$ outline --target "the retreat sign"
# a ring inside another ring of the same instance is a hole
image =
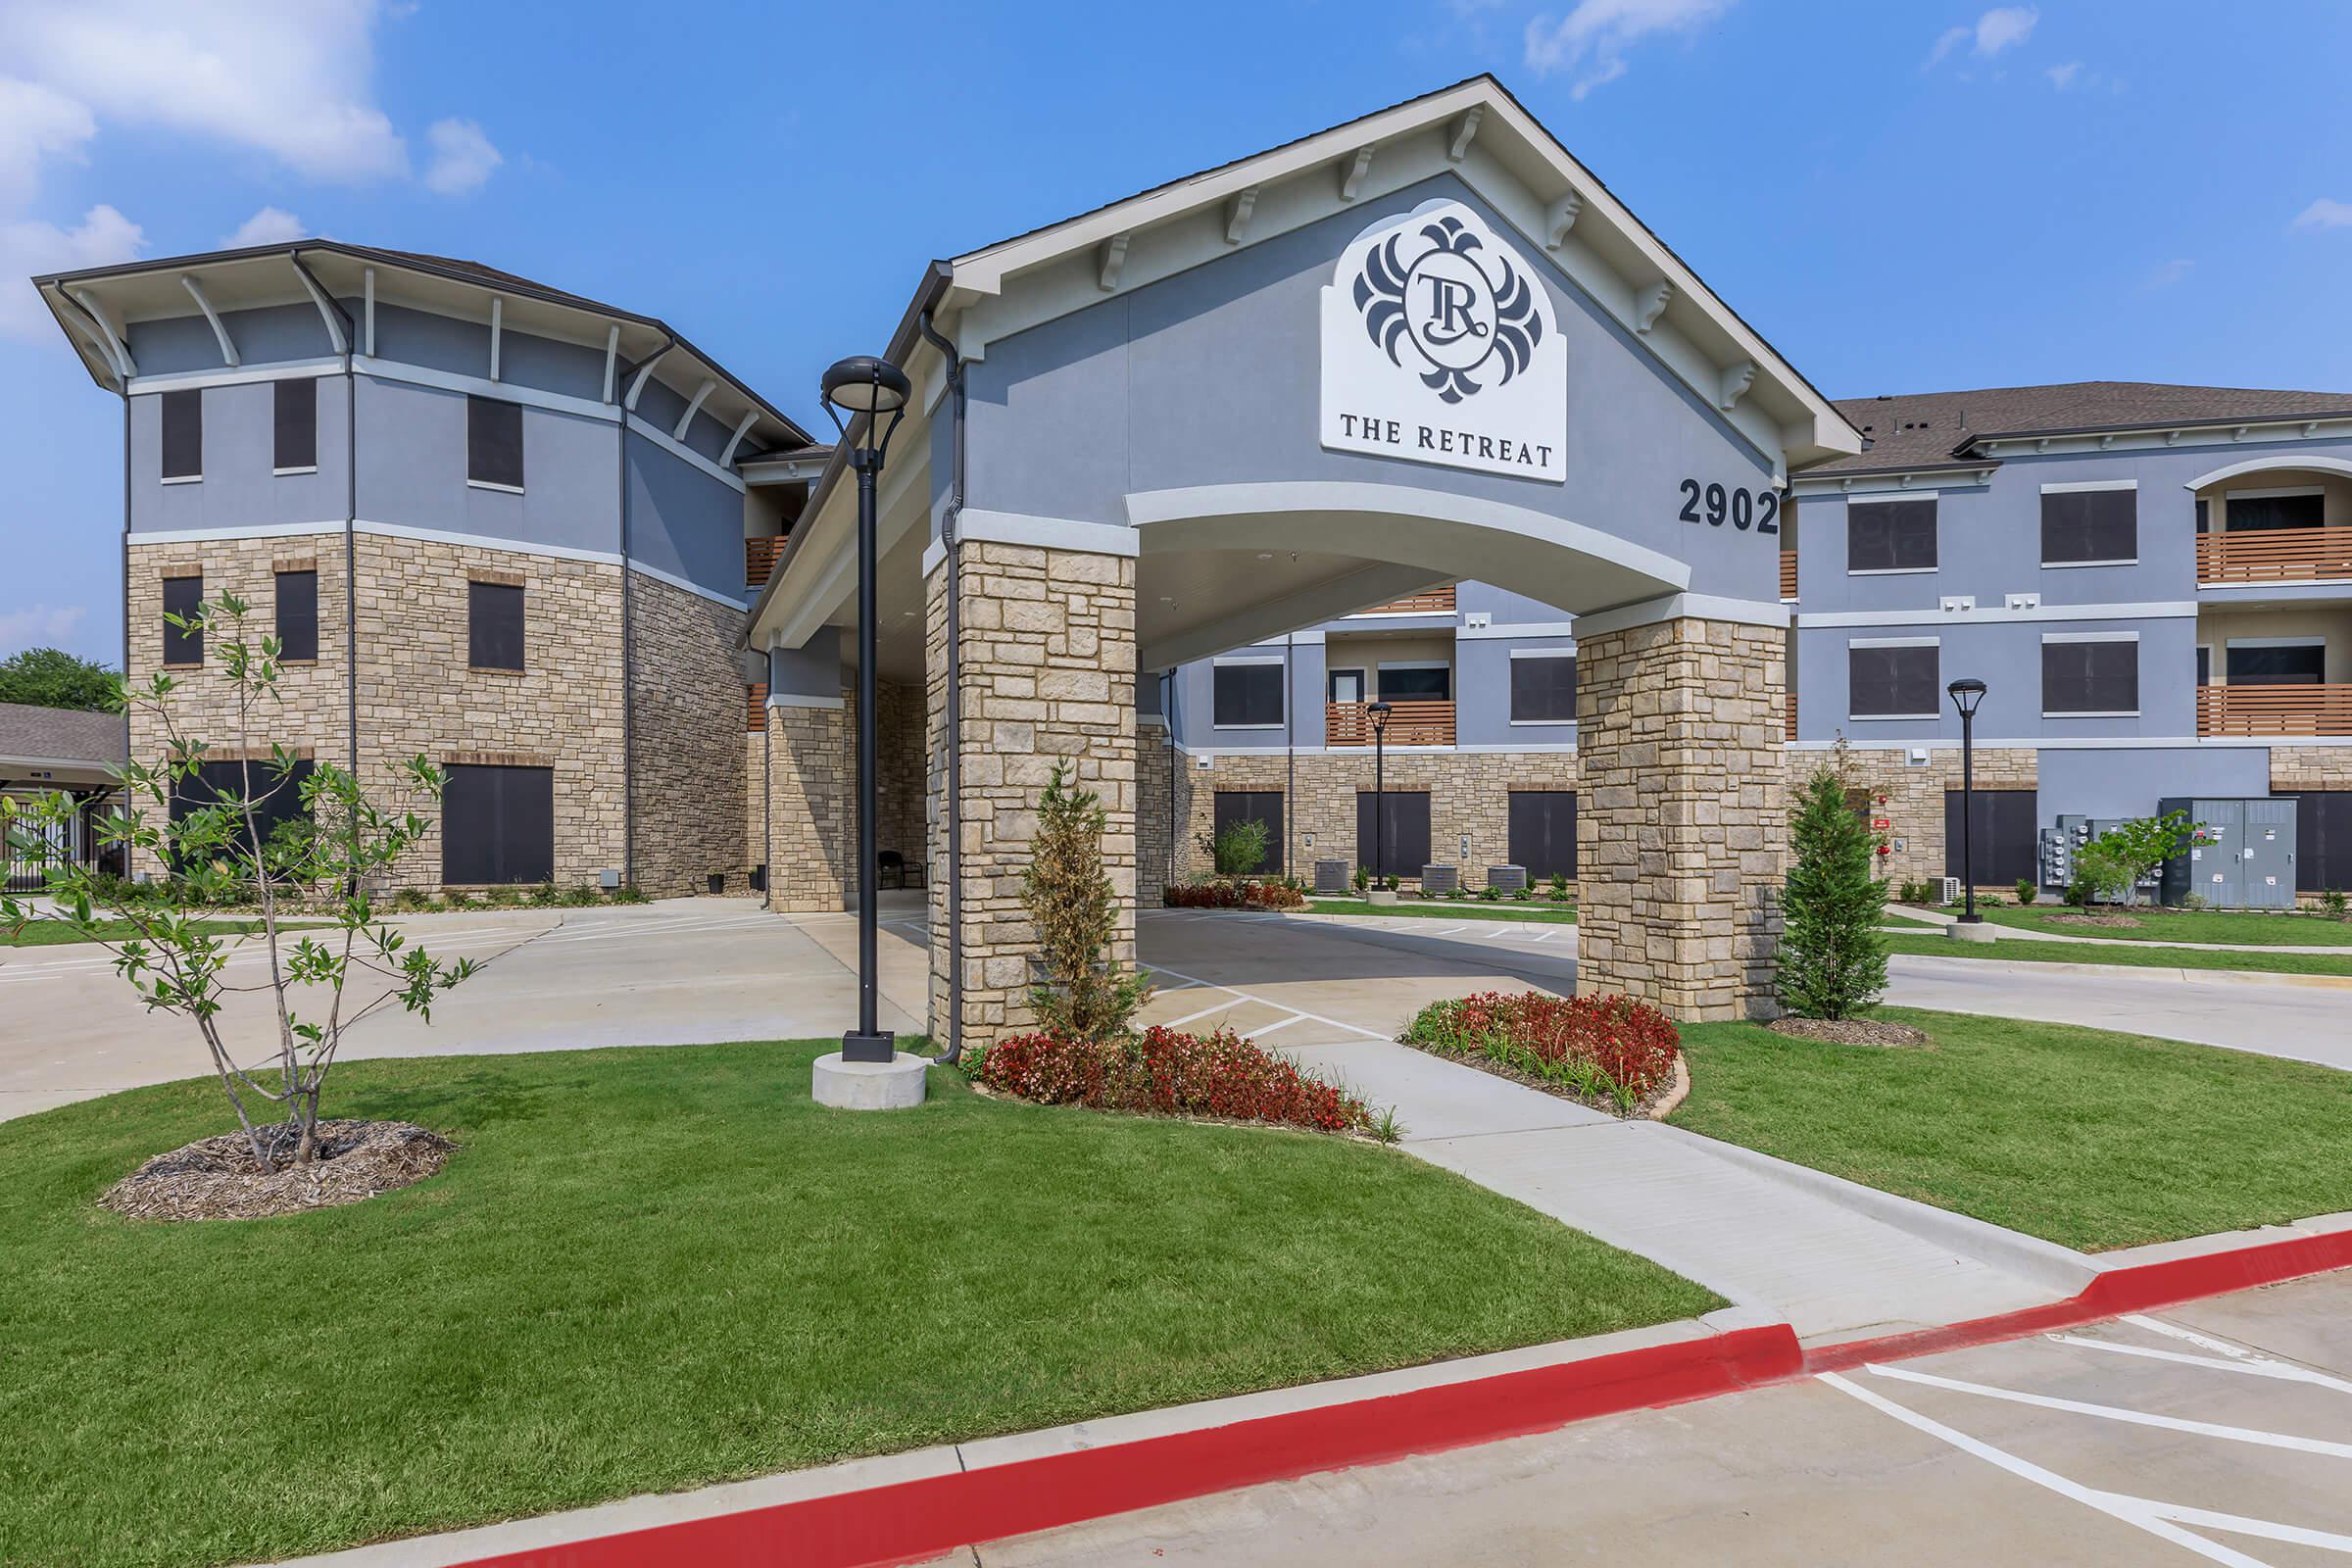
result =
[[[1558,480],[1565,479],[1566,354],[1547,293],[1531,264],[1458,201],[1436,201],[1372,225],[1349,242],[1321,297],[1321,443],[1326,447],[1449,466]]]

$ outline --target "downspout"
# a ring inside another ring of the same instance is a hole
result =
[[[616,411],[616,478],[622,608],[621,646],[621,701],[623,723],[623,862],[620,879],[624,886],[634,886],[635,771],[633,680],[634,676],[633,602],[630,564],[632,537],[627,471],[627,438],[631,412],[627,395],[620,390],[622,375],[616,371],[614,388],[621,401]],[[625,374],[632,376],[663,357],[676,343],[675,335],[665,331],[663,342],[652,355],[630,367]]]
[[[1286,741],[1285,842],[1283,848],[1286,875],[1296,874],[1297,864],[1295,851],[1296,821],[1296,762],[1295,714],[1296,703],[1294,658],[1295,638],[1286,634],[1284,658],[1284,699]]]
[[[355,782],[362,774],[359,739],[356,620],[358,599],[356,575],[357,468],[356,428],[357,382],[354,363],[357,347],[356,323],[331,293],[325,289],[303,263],[299,247],[289,253],[289,262],[332,308],[343,324],[343,371],[346,381],[346,445],[347,512],[345,534],[345,564],[348,762]]]
[[[949,1040],[942,1061],[953,1062],[959,1058],[963,1037],[960,844],[960,622],[958,519],[965,501],[966,464],[966,381],[958,348],[936,329],[931,309],[926,307],[918,317],[918,332],[943,355],[952,402],[952,459],[948,506],[942,519],[942,541],[945,556],[946,671],[945,709],[946,754],[946,834],[948,860],[947,923],[949,999]]]

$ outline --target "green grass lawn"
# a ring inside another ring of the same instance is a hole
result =
[[[2352,1159],[2345,1158],[2345,1129],[2352,1124],[2352,1073],[2214,1048],[2082,1028],[1961,1014],[1887,1008],[1878,1014],[1928,1030],[1933,1044],[1914,1051],[1846,1047],[1782,1037],[1754,1024],[1708,1024],[1684,1027],[1694,1091],[1671,1120],[1691,1130],[2082,1250],[2109,1250],[2352,1209]]]
[[[0,1429],[8,1433],[0,1557],[11,1564],[208,1564],[269,1557],[1689,1316],[1722,1304],[1707,1291],[1397,1152],[1327,1136],[1121,1117],[980,1099],[938,1068],[924,1108],[879,1115],[825,1111],[807,1098],[810,1059],[837,1043],[805,1042],[348,1063],[329,1085],[329,1114],[407,1117],[450,1134],[462,1148],[434,1180],[359,1205],[271,1220],[172,1225],[127,1222],[92,1206],[95,1195],[144,1156],[221,1130],[227,1119],[218,1087],[196,1082],[136,1091],[0,1125]]]
[[[2188,910],[2142,907],[2125,911],[2102,906],[2098,912],[2127,914],[2140,922],[2137,927],[2100,927],[2053,922],[2052,916],[2078,912],[2064,906],[2048,905],[1988,906],[1979,904],[1985,920],[2019,930],[2096,938],[2147,942],[2192,942],[2295,947],[2332,947],[2352,950],[2352,923],[2317,915],[2227,910]]]
[[[0,948],[45,946],[88,941],[67,921],[37,919],[27,923],[22,931],[14,935],[0,927]],[[240,935],[262,930],[262,923],[258,918],[202,920],[195,922],[201,932],[212,935]],[[121,940],[136,935],[134,928],[126,921],[101,922],[101,932],[107,940]],[[313,929],[320,922],[287,922],[280,925],[280,931]]]
[[[1890,953],[1929,956],[2034,962],[2061,962],[2104,965],[2337,975],[2352,976],[2352,956],[2279,949],[2255,952],[2132,945],[2097,946],[2004,936],[1989,944],[1960,943],[1941,934],[1889,932],[1886,939]]]
[[[1346,915],[1397,915],[1454,919],[1513,920],[1572,924],[1576,921],[1575,906],[1550,904],[1541,896],[1525,903],[1502,901],[1491,903],[1470,899],[1459,901],[1401,898],[1396,906],[1376,906],[1359,899],[1314,899],[1307,912]]]

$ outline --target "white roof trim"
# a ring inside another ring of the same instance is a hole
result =
[[[2249,460],[2226,466],[2185,482],[2183,488],[2194,492],[2248,473],[2285,469],[2316,471],[2352,477],[2352,461],[2326,457],[2294,455]]]

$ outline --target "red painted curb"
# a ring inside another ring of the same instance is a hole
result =
[[[1243,1487],[1550,1430],[1595,1416],[1702,1398],[1789,1378],[1803,1371],[1803,1354],[1789,1326],[1780,1324],[1334,1405],[1037,1458],[469,1561],[462,1568],[639,1568],[692,1564],[699,1568],[853,1568],[914,1560],[971,1543],[1000,1539]]]

